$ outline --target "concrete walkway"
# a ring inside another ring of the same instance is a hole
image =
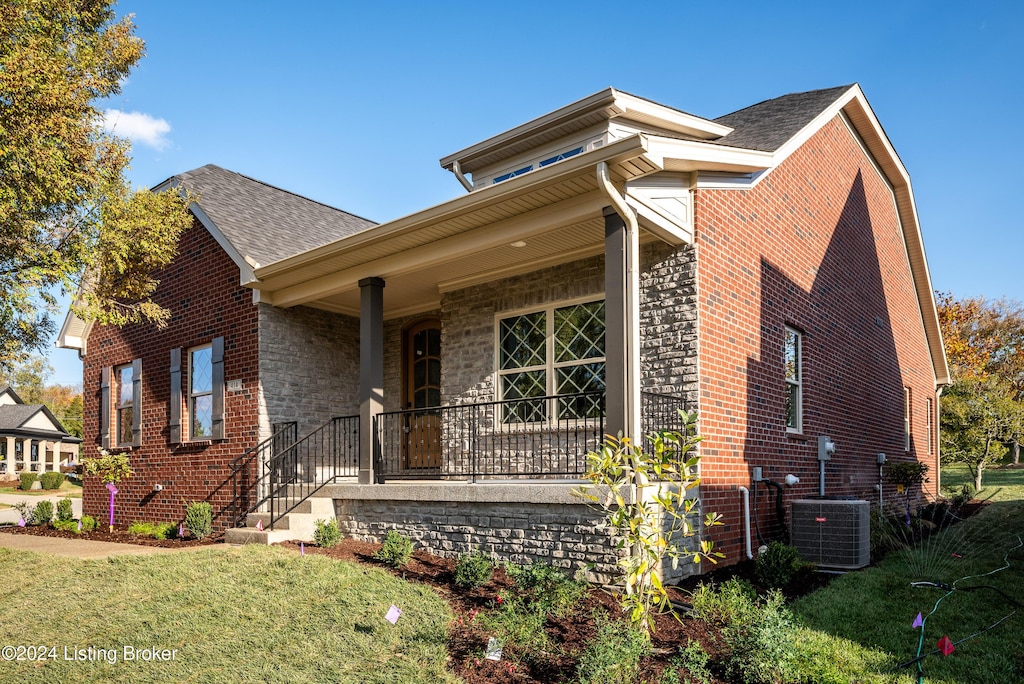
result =
[[[226,548],[226,545],[203,545],[175,548],[169,548],[56,537],[46,537],[27,534],[11,534],[0,532],[0,547],[66,557],[89,559],[99,559],[123,555],[149,555],[190,551],[214,548]]]

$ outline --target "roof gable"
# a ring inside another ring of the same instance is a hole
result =
[[[275,262],[374,226],[374,222],[212,164],[173,176],[158,187],[182,186],[199,196],[192,210],[236,261],[251,268]]]
[[[774,152],[795,136],[845,93],[855,86],[846,85],[831,88],[798,93],[793,93],[759,103],[720,117],[713,121],[733,128],[731,132],[713,142],[720,144],[748,149]]]

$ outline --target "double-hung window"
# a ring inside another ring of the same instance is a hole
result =
[[[212,348],[210,344],[194,348],[189,351],[189,366],[188,421],[191,439],[209,439],[212,434],[213,410],[213,381]]]
[[[133,441],[134,382],[133,365],[125,365],[114,368],[116,388],[115,428],[116,442],[118,446],[131,446]]]
[[[908,453],[911,449],[912,442],[911,401],[911,389],[908,387],[904,387],[904,448]]]
[[[785,377],[785,406],[786,428],[788,432],[802,433],[802,333],[787,326],[785,330],[784,355]]]
[[[605,383],[605,308],[603,300],[566,304],[500,318],[497,327],[497,377],[499,396],[504,402],[503,421],[533,423],[549,420],[599,417],[603,411]]]

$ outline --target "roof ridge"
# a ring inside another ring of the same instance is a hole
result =
[[[723,118],[737,114],[765,104],[774,101],[789,97],[800,95],[809,95],[833,90],[845,92],[859,84],[855,82],[850,84],[802,91],[793,92],[765,99],[761,101],[719,116],[711,120],[716,122]]]
[[[256,183],[268,188],[288,194],[292,196],[353,217],[379,226],[379,222],[372,220],[326,203],[274,185],[267,182],[227,168],[211,163],[209,163],[201,167],[178,174],[173,177],[178,178],[187,174],[203,169],[210,168],[219,170],[245,179]]]

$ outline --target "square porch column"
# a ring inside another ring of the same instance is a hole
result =
[[[61,466],[61,450],[62,442],[58,440],[52,443],[52,472],[60,472]]]
[[[383,409],[383,296],[384,280],[376,276],[359,280],[360,294],[360,382],[359,469],[358,480],[361,485],[374,483],[374,446],[376,439],[374,431],[374,419]]]
[[[606,433],[614,435],[621,434],[637,445],[642,440],[640,413],[639,262],[639,239],[635,221],[628,222],[610,206],[603,209],[605,225],[605,283],[606,301],[605,308],[606,404]]]
[[[15,438],[12,436],[6,436],[6,457],[7,469],[6,471],[7,475],[13,477],[16,472],[15,449]]]

